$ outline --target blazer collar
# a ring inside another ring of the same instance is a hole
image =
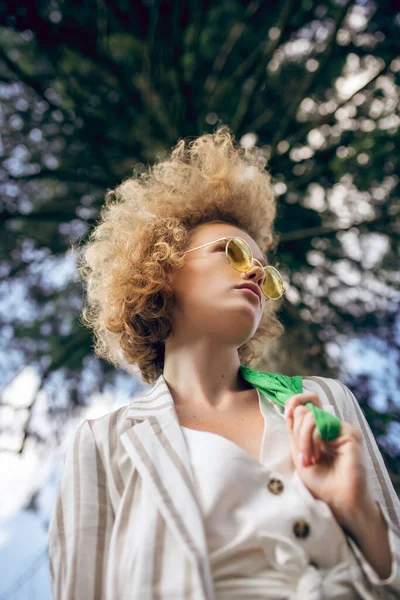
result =
[[[177,420],[178,420],[176,413],[173,399],[162,373],[150,391],[132,401],[129,406],[126,417],[133,420],[142,420],[154,415],[155,416],[159,415],[166,411],[170,411],[174,413]]]

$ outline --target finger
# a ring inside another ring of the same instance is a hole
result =
[[[322,451],[322,440],[319,432],[316,426],[313,431],[312,438],[312,455],[314,458],[314,463],[312,464],[316,464],[321,459]]]
[[[306,414],[310,412],[308,408],[302,405],[297,405],[294,409],[290,411],[289,415],[286,419],[289,431],[295,436],[297,437],[303,419]],[[296,422],[296,430],[293,429]]]
[[[301,428],[303,424],[304,419],[307,415],[311,413],[310,409],[302,405],[299,405],[294,408],[292,415],[293,416],[288,418],[292,420],[292,432],[294,439],[297,445],[299,439]]]
[[[337,446],[343,444],[343,434],[346,433],[348,437],[357,438],[358,432],[362,436],[361,430],[357,431],[354,431],[354,427],[346,423],[342,422],[342,426],[341,437],[331,441],[326,441],[322,440],[320,433],[316,425],[313,413],[308,407],[302,406],[297,406],[292,419],[293,421],[293,435],[296,439],[296,443],[299,444],[298,440],[300,440],[304,427],[307,427],[306,423],[311,421],[313,428],[313,430],[310,442],[311,450],[311,456],[315,457],[315,464],[324,457],[328,459],[335,456]]]
[[[284,414],[285,418],[291,418],[294,410],[297,406],[304,405],[309,402],[310,402],[316,406],[322,408],[322,406],[318,396],[315,393],[308,393],[297,394],[288,399],[285,404],[285,410]]]
[[[305,407],[296,407],[294,414],[294,423],[293,428],[295,443],[299,452],[303,453],[304,459],[304,466],[309,466],[312,464],[313,450],[313,433],[316,426],[313,415],[309,409]]]
[[[298,437],[300,438],[302,429],[304,428],[307,422],[306,419],[311,420],[311,425],[308,425],[310,431],[312,430],[310,442],[310,460],[311,464],[315,464],[320,461],[322,457],[326,454],[330,456],[332,452],[328,446],[330,444],[325,444],[316,425],[314,417],[312,413],[308,407],[304,407],[304,410],[297,408],[296,412],[298,415],[296,430]]]

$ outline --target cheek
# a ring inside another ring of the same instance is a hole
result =
[[[176,291],[176,299],[179,304],[183,306],[189,306],[203,305],[211,302],[213,297],[215,297],[215,291],[212,285],[212,283],[206,280],[192,279],[187,281],[184,287],[179,287]]]
[[[177,281],[174,289],[177,307],[195,311],[197,306],[204,311],[207,308],[211,309],[224,300],[224,293],[226,294],[225,301],[229,296],[229,291],[226,290],[227,286],[225,284],[225,291],[222,280],[208,271],[194,272],[188,273]]]
[[[213,279],[209,269],[205,268],[201,269],[188,268],[179,272],[179,276],[176,278],[174,287],[177,297],[182,298],[187,295],[193,295],[194,292],[199,293],[206,286],[212,283]]]

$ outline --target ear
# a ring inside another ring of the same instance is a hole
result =
[[[173,282],[172,275],[171,273],[167,273],[167,280],[165,284],[162,289],[166,296],[172,296],[173,294]]]
[[[167,276],[167,280],[165,284],[162,289],[166,296],[172,296],[173,294],[173,288],[171,276],[169,273]]]
[[[162,289],[166,296],[172,296],[173,292],[172,288],[169,284],[165,284]]]

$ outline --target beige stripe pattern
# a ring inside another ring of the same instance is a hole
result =
[[[182,498],[186,498],[184,490],[193,495],[193,507],[197,506],[192,476],[188,469],[189,457],[181,455],[186,445],[176,444],[181,430],[170,421],[174,419],[173,401],[162,375],[150,392],[135,399],[128,405],[80,425],[67,452],[60,486],[49,529],[49,553],[51,578],[54,600],[185,600],[214,600],[213,592],[206,583],[205,566],[207,558],[199,554],[199,537],[194,537],[192,526],[176,508],[177,502],[176,491],[173,485],[166,486],[163,479],[167,468],[181,482]],[[391,547],[398,569],[397,579],[388,586],[378,584],[368,573],[365,559],[353,549],[360,570],[365,569],[364,579],[360,576],[357,588],[363,600],[400,598],[400,530],[396,527],[400,522],[400,505],[376,442],[356,399],[348,389],[336,380],[318,377],[304,377],[304,387],[319,394],[323,405],[331,405],[338,417],[360,428],[365,440],[366,458],[374,493],[389,518]],[[163,469],[156,468],[153,453],[146,450],[147,438],[140,439],[136,426],[156,439],[157,447],[163,453]],[[145,481],[120,436],[127,436],[150,478],[152,487]],[[152,486],[157,492],[163,504],[156,503]]]
[[[110,570],[111,580],[112,584],[110,592],[106,597],[109,598],[118,597],[117,593],[120,589],[120,585],[119,580],[123,578],[124,574],[124,569],[133,566],[127,564],[125,557],[127,542],[124,532],[128,533],[131,529],[130,524],[130,520],[134,512],[135,505],[134,494],[138,492],[138,474],[136,470],[133,474],[131,483],[126,487],[124,500],[122,503],[121,510],[116,520],[115,527],[114,547],[110,548],[110,555],[111,561],[113,556],[117,557],[114,568]]]
[[[79,448],[82,432],[82,428],[80,428],[76,437],[74,445],[74,460],[73,467],[74,471],[73,482],[74,501],[73,510],[74,526],[73,535],[78,547],[80,544],[80,535],[81,537],[80,522],[81,494],[80,487],[80,457]],[[74,590],[74,585],[77,581],[77,565],[79,557],[78,553],[74,553],[72,557],[71,580],[71,591]]]
[[[99,513],[98,520],[98,526],[96,540],[96,561],[94,575],[95,598],[103,598],[103,561],[105,553],[106,543],[106,533],[108,526],[108,516],[109,511],[107,509],[107,485],[106,478],[99,451],[96,446],[95,450],[97,478],[98,500]]]
[[[194,493],[192,482],[188,473],[182,461],[173,448],[168,439],[165,435],[162,430],[158,431],[158,423],[155,419],[150,417],[149,420],[155,433],[157,432],[160,442],[163,446],[167,452],[169,456],[184,480],[189,489],[191,489]]]
[[[165,548],[165,542],[166,526],[165,521],[160,513],[158,511],[155,532],[155,536],[156,542],[154,546],[153,572],[154,600],[162,600],[162,587],[163,559]]]
[[[327,398],[329,403],[334,407],[335,415],[338,417],[343,419],[343,417],[338,406],[333,393],[331,389],[327,383],[325,383],[324,379],[320,377],[309,377],[308,379],[315,381],[320,387],[325,394]]]
[[[110,471],[110,475],[113,476],[114,483],[120,497],[122,496],[124,488],[124,483],[118,461],[117,448],[118,444],[117,431],[117,420],[119,417],[122,409],[112,412],[109,419],[108,431],[109,447],[109,463],[111,467]]]
[[[192,581],[191,577],[192,571],[190,562],[187,557],[185,557],[184,562],[184,594],[183,596],[184,600],[191,600],[192,596]]]
[[[53,582],[56,582],[56,588],[55,593],[57,598],[61,598],[61,586],[66,577],[66,561],[64,560],[60,563],[55,564],[56,562],[56,557],[49,551],[50,573]],[[56,502],[55,510],[52,523],[57,529],[57,542],[60,548],[64,549],[66,545],[65,540],[65,531],[63,510],[62,503],[62,496],[59,492]],[[56,565],[61,571],[60,573],[56,571]]]
[[[146,451],[134,431],[131,434],[131,439],[135,446],[138,453],[148,468],[154,481],[155,485],[159,490],[162,495],[165,504],[173,514],[178,527],[179,527],[180,533],[194,553],[197,551],[193,544],[192,538],[186,524],[182,521],[181,516],[177,512],[172,499],[155,469]]]
[[[54,514],[49,526],[49,555],[52,566],[52,580],[55,584],[53,588],[54,597],[72,600],[82,597],[104,598],[104,565],[112,522],[113,512],[109,502],[107,479],[103,463],[94,439],[89,421],[84,421],[77,430],[73,443],[67,452],[61,484]]]

